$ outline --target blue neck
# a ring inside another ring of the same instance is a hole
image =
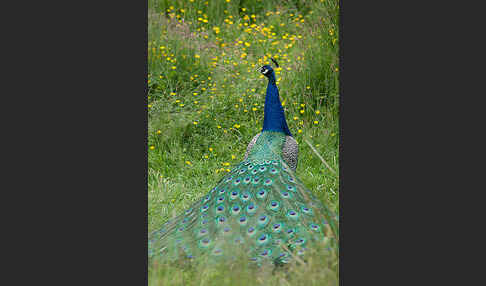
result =
[[[276,84],[275,76],[273,71],[269,76],[269,80],[266,92],[265,104],[264,109],[264,120],[263,127],[262,131],[273,131],[282,132],[289,136],[293,136],[290,132],[286,122],[283,108],[279,99],[279,93]]]

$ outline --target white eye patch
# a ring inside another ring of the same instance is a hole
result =
[[[267,69],[262,68],[262,73],[264,74],[268,73],[269,70]]]

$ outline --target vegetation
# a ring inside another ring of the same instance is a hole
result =
[[[276,70],[277,81],[289,128],[299,144],[299,164],[296,174],[315,195],[338,212],[339,134],[338,111],[339,107],[338,0],[307,1],[237,0],[180,1],[149,0],[148,25],[148,129],[148,201],[149,232],[157,229],[170,217],[184,210],[211,189],[226,172],[243,159],[247,144],[261,129],[263,121],[263,107],[267,80],[255,70],[262,65],[270,63],[271,56],[281,64]],[[165,265],[151,265],[149,269],[149,285],[274,285],[337,285],[338,270],[336,255],[321,251],[312,256],[306,264],[294,262],[283,270],[274,272],[272,267],[264,267],[256,272],[242,263],[227,264],[216,269],[207,269],[197,264],[184,267]]]

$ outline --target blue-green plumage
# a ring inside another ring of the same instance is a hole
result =
[[[262,67],[266,71],[265,75],[268,77],[269,81],[267,87],[265,100],[264,115],[264,121],[262,131],[270,131],[283,132],[285,135],[292,136],[285,119],[284,111],[280,102],[278,89],[276,83],[275,74],[273,70],[270,66],[267,65]]]
[[[245,159],[234,167],[212,190],[181,215],[165,223],[161,230],[151,234],[149,238],[149,258],[170,261],[181,259],[192,259],[204,256],[220,259],[233,257],[235,248],[243,250],[251,261],[261,261],[267,259],[276,262],[285,262],[292,256],[287,252],[299,247],[300,251],[315,243],[337,234],[337,224],[334,214],[318,200],[311,193],[299,180],[290,165],[293,154],[286,151],[286,143],[290,134],[280,102],[273,69],[265,65],[261,71],[269,80],[265,102],[263,130],[248,151]]]

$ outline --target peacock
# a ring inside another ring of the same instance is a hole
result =
[[[265,65],[258,69],[268,80],[265,99],[263,128],[249,143],[243,160],[221,179],[218,184],[183,213],[165,223],[161,229],[149,235],[148,250],[150,260],[174,261],[182,259],[195,259],[202,256],[218,259],[234,257],[236,250],[242,250],[249,262],[261,262],[285,263],[291,260],[296,250],[301,255],[316,242],[328,240],[336,242],[338,238],[338,218],[328,207],[320,202],[302,183],[295,175],[298,162],[298,145],[289,130],[279,96],[274,69],[269,65]],[[277,68],[278,63],[272,59]]]

